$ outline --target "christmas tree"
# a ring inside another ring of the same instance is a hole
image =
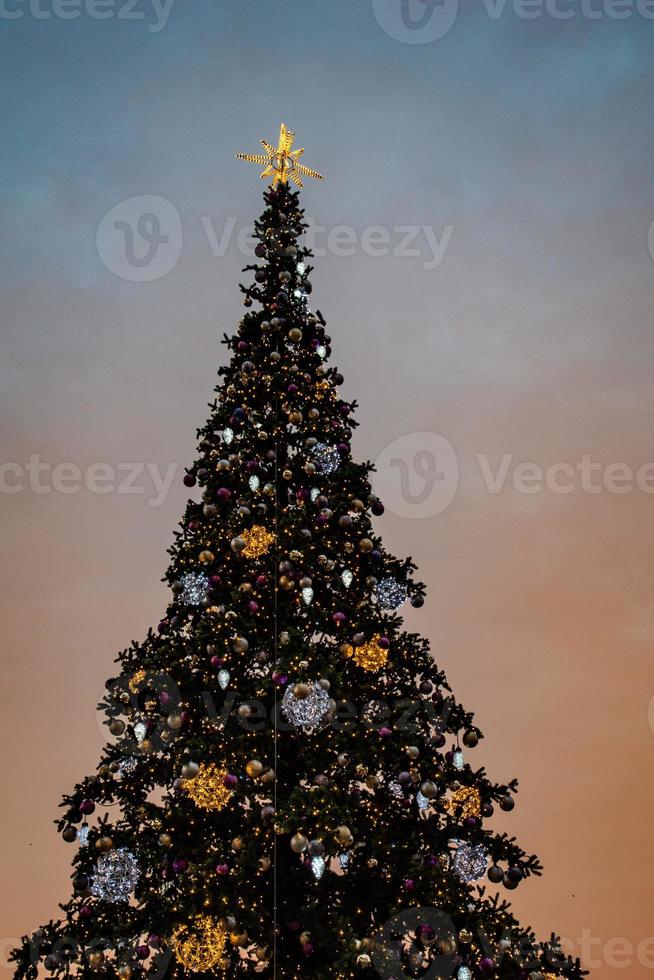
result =
[[[412,561],[387,552],[372,521],[385,509],[370,487],[371,464],[354,462],[350,446],[356,405],[338,394],[344,378],[329,362],[331,341],[322,314],[310,311],[310,253],[301,243],[304,226],[296,185],[319,174],[302,165],[290,131],[282,126],[279,143],[245,159],[262,164],[271,182],[256,229],[256,264],[246,266],[253,282],[241,286],[246,310],[234,335],[224,337],[232,361],[221,370],[209,421],[198,433],[199,453],[183,480],[196,490],[170,549],[170,604],[158,627],[121,654],[101,705],[109,735],[99,767],[64,797],[58,829],[74,850],[71,899],[61,906],[61,918],[42,927],[13,953],[17,977],[151,978],[190,976],[310,978],[439,977],[580,978],[581,965],[564,956],[554,936],[543,944],[516,921],[503,894],[542,869],[513,839],[488,827],[494,812],[513,810],[517,783],[496,784],[472,760],[481,735],[471,713],[457,703],[424,638],[403,628],[401,605],[423,606],[425,592]]]

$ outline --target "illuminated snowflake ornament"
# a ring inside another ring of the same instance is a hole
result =
[[[330,706],[330,698],[328,693],[318,682],[310,682],[309,687],[309,694],[303,698],[297,698],[293,692],[292,686],[288,687],[284,695],[281,707],[283,715],[293,727],[309,731],[318,727],[321,723]]]
[[[328,476],[334,474],[339,468],[341,460],[338,449],[323,443],[318,443],[313,450],[313,458],[316,464],[322,473]]]
[[[91,887],[92,894],[99,899],[112,902],[128,902],[138,881],[140,873],[136,858],[131,852],[124,848],[110,850],[98,859]]]
[[[189,572],[182,576],[180,580],[183,587],[180,594],[182,601],[190,605],[199,605],[206,600],[209,587],[209,580],[207,576],[202,573],[194,572]]]

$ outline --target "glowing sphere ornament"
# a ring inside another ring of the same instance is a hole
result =
[[[198,807],[208,810],[222,810],[232,798],[232,791],[224,784],[228,773],[213,763],[204,763],[199,766],[197,775],[190,779],[184,779],[181,786]]]
[[[452,863],[452,867],[454,871],[463,882],[470,883],[479,879],[485,874],[488,862],[488,855],[485,849],[480,845],[471,844],[464,842],[458,842],[457,850]]]
[[[299,698],[295,695],[293,687],[289,686],[286,691],[282,700],[281,710],[284,716],[293,727],[309,731],[318,727],[321,723],[330,706],[330,697],[327,691],[317,682],[308,682],[309,692],[306,696]]]
[[[454,791],[445,805],[449,812],[458,819],[466,819],[470,817],[478,817],[481,812],[481,798],[479,790],[475,787],[463,787]]]
[[[388,650],[384,647],[380,645],[381,636],[377,635],[370,640],[359,646],[353,648],[352,658],[357,665],[363,669],[369,671],[377,671],[382,669],[386,664],[388,660]]]
[[[248,558],[257,558],[267,553],[271,545],[275,541],[275,536],[263,527],[255,525],[251,528],[243,531],[240,536],[245,542],[245,546],[241,553]]]
[[[207,915],[200,915],[195,921],[187,925],[180,925],[174,932],[171,939],[171,945],[177,959],[187,971],[200,973],[208,971],[217,966],[224,956],[228,933],[226,929],[221,922]]]
[[[94,896],[105,901],[116,902],[128,902],[138,881],[140,874],[137,860],[131,852],[124,848],[110,850],[98,859],[90,890]]]
[[[405,585],[392,578],[385,578],[380,581],[376,587],[376,595],[380,606],[385,609],[394,610],[400,607],[407,600],[407,590]]]
[[[323,443],[318,443],[313,450],[313,459],[322,473],[329,476],[335,473],[339,468],[341,460],[338,449]]]
[[[198,605],[206,601],[209,587],[209,578],[205,574],[196,572],[189,572],[181,577],[180,581],[182,586],[182,590],[180,594],[182,601],[189,605]]]

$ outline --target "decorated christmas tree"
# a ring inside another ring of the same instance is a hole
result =
[[[353,461],[350,448],[356,404],[339,395],[343,377],[330,363],[331,342],[322,313],[311,310],[310,253],[302,244],[304,222],[297,189],[304,176],[321,176],[301,164],[292,133],[282,126],[279,143],[245,159],[264,165],[265,209],[256,224],[256,263],[247,267],[250,283],[241,286],[246,310],[234,335],[223,337],[232,358],[221,370],[208,424],[198,431],[199,453],[183,480],[194,492],[170,551],[170,603],[158,627],[121,654],[102,703],[109,737],[95,774],[85,777],[63,801],[58,829],[74,850],[71,899],[61,906],[61,918],[40,928],[13,953],[17,977],[159,978],[192,975],[304,978],[444,977],[579,978],[584,971],[561,952],[555,937],[542,944],[514,919],[504,894],[541,870],[538,859],[489,825],[495,813],[513,810],[517,783],[494,784],[473,758],[481,733],[470,713],[456,701],[424,638],[403,628],[401,606],[423,607],[425,592],[411,560],[390,555],[375,528],[384,506],[370,488],[371,463]]]

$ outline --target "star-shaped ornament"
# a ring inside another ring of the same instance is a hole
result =
[[[282,123],[277,148],[264,140],[260,141],[267,153],[263,154],[237,154],[238,159],[264,166],[264,170],[260,175],[263,180],[272,177],[272,185],[285,184],[290,180],[298,186],[303,187],[302,176],[308,176],[317,179],[323,179],[322,175],[300,163],[300,158],[304,152],[304,148],[292,149],[295,138],[295,134]]]

